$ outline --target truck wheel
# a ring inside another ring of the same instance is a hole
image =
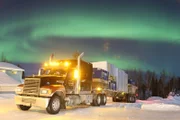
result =
[[[136,101],[134,96],[130,95],[128,95],[127,102],[132,103],[134,103]]]
[[[106,105],[107,101],[107,98],[105,94],[102,94],[101,97],[101,105]]]
[[[16,106],[21,110],[26,111],[30,109],[32,107],[30,106],[18,105]]]
[[[134,95],[133,97],[133,103],[137,102],[136,101],[136,97]]]
[[[126,98],[128,103],[132,102],[131,101],[131,96],[129,95],[128,94]]]
[[[47,106],[46,111],[50,114],[55,114],[59,113],[61,106],[61,97],[57,95],[54,95],[50,100],[48,107]]]
[[[115,97],[112,97],[112,101],[115,102],[116,102],[116,101]]]
[[[61,108],[59,109],[66,109],[66,104],[65,100],[62,100],[61,104]]]
[[[92,105],[95,106],[100,106],[101,102],[101,97],[98,93],[98,96],[97,94],[94,100],[93,98],[93,102]]]

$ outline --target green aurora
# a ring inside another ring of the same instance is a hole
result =
[[[0,15],[4,17],[0,21],[0,52],[3,52],[9,61],[23,62],[27,63],[31,62],[33,63],[46,61],[51,53],[57,53],[57,58],[71,57],[72,52],[76,50],[85,51],[86,55],[84,59],[91,61],[103,60],[107,60],[123,69],[132,69],[136,68],[145,70],[148,69],[160,71],[162,68],[154,67],[156,66],[136,56],[134,56],[128,53],[124,54],[120,51],[115,54],[111,47],[108,52],[103,52],[103,45],[104,41],[118,41],[125,40],[141,42],[156,42],[180,45],[180,17],[178,14],[179,8],[167,11],[169,6],[168,2],[163,6],[164,3],[158,2],[159,4],[155,5],[152,2],[140,4],[128,3],[114,5],[116,3],[108,5],[107,2],[103,5],[99,4],[95,5],[81,4],[67,4],[60,6],[52,4],[48,7],[39,7],[38,5],[34,8],[28,9],[28,6],[16,11],[15,10],[15,15],[11,10],[7,10],[6,14],[3,13],[8,7],[1,10]],[[97,39],[102,40],[102,45],[97,48],[93,48],[93,44],[89,46],[85,41],[90,39]],[[79,41],[77,39],[84,40],[84,43],[80,44],[73,44],[69,47],[68,41]],[[60,38],[58,43],[51,43],[51,37],[56,37]],[[66,43],[62,44],[60,43],[66,39]],[[173,8],[174,3],[170,3],[171,7]],[[113,57],[116,55],[121,57],[119,58]],[[59,51],[56,44],[59,44]]]

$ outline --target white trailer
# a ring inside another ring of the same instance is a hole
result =
[[[135,90],[133,90],[133,93],[131,87],[133,85],[129,85],[128,82],[128,74],[124,71],[116,67],[112,64],[107,62],[108,61],[100,61],[98,62],[92,62],[93,68],[99,68],[105,70],[109,72],[109,78],[108,82],[111,83],[113,80],[116,84],[116,90],[114,91],[113,100],[114,101],[120,101],[135,102]],[[110,86],[109,89],[111,89]]]

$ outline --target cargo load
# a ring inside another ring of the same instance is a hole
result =
[[[113,101],[128,101],[135,102],[136,96],[135,98],[135,93],[137,88],[134,81],[130,79],[128,81],[128,74],[123,70],[116,67],[112,64],[107,62],[108,61],[99,61],[97,62],[92,62],[93,67],[93,71],[99,69],[103,69],[100,71],[104,70],[107,71],[108,75],[108,88],[109,90],[113,90],[113,92],[110,92],[111,96],[113,93]],[[102,75],[101,78],[103,78]],[[101,74],[100,72],[99,74]],[[109,93],[109,91],[107,92]]]

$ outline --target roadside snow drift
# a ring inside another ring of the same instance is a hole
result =
[[[176,97],[169,96],[168,98],[164,99],[160,97],[151,97],[145,101],[138,100],[137,103],[141,103],[142,105],[141,104],[141,109],[145,110],[149,110],[164,111],[180,111],[180,97],[174,96]]]
[[[144,110],[159,111],[180,111],[180,97],[174,96],[176,97],[169,96],[168,98],[164,99],[160,97],[150,97],[149,99],[145,100],[137,100],[136,103],[115,103],[111,105],[108,105],[114,107],[118,108],[116,107],[127,109],[139,109]]]
[[[180,111],[180,106],[168,104],[162,104],[164,103],[158,104],[160,103],[155,103],[153,104],[143,104],[141,107],[141,109],[146,110],[162,111]]]

